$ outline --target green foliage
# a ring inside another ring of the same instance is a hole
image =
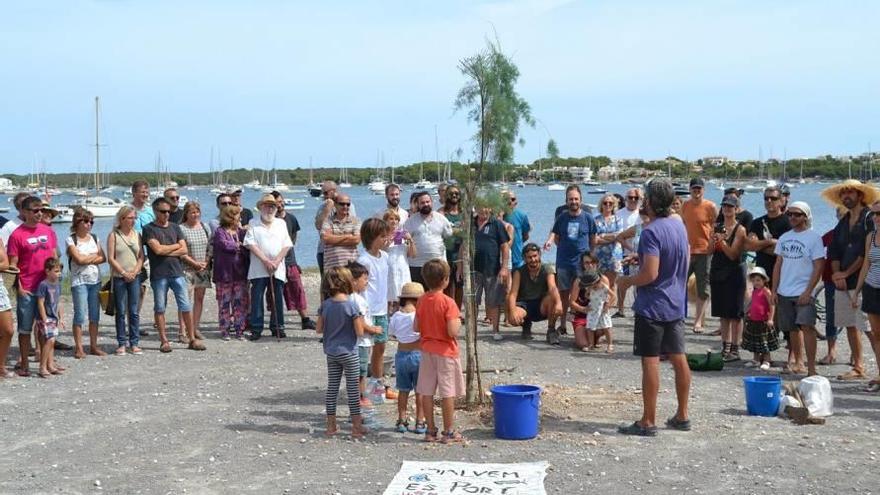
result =
[[[559,149],[554,139],[550,139],[547,144],[547,148],[546,151],[549,158],[554,162],[559,158]]]

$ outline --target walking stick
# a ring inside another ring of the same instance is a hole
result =
[[[280,342],[281,336],[281,331],[278,327],[278,318],[275,312],[276,308],[275,307],[274,280],[274,272],[270,274],[269,293],[267,298],[269,302],[270,308],[270,331],[272,330],[271,327],[273,319],[275,320],[276,324],[275,334],[276,338],[276,342]]]

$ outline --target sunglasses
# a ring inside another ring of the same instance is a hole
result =
[[[337,202],[336,204],[341,207],[350,207],[351,203],[349,202]]]
[[[764,201],[776,201],[780,199],[780,197],[776,196],[764,196]]]
[[[160,209],[155,211],[158,213],[159,214],[170,214],[171,209]]]
[[[94,220],[88,219],[89,220],[84,219],[80,221],[82,222],[80,223],[87,224],[93,224],[94,222]]]
[[[601,204],[606,205],[613,205],[616,203],[611,201],[610,201],[606,201]]]
[[[638,196],[627,196],[627,200],[637,201],[641,198]]]
[[[517,198],[509,198],[509,202],[511,202],[512,203],[517,201]]]
[[[180,197],[178,196],[169,196],[165,198],[170,201],[178,201]]]
[[[787,211],[786,214],[789,217],[803,217],[807,216],[805,214],[801,212],[791,211]]]
[[[228,206],[232,205],[232,202],[222,202],[219,204],[222,208],[224,206]]]

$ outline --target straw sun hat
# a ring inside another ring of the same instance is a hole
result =
[[[424,289],[422,284],[415,282],[407,282],[402,286],[400,298],[406,298],[417,299],[424,295]]]
[[[841,206],[842,204],[840,197],[841,192],[848,190],[856,190],[862,193],[864,205],[870,205],[880,199],[880,190],[870,185],[854,179],[850,179],[829,187],[822,191],[821,197],[835,206]]]

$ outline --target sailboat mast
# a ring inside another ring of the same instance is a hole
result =
[[[95,191],[97,192],[101,189],[100,178],[100,157],[99,124],[99,97],[95,96],[95,101]]]

